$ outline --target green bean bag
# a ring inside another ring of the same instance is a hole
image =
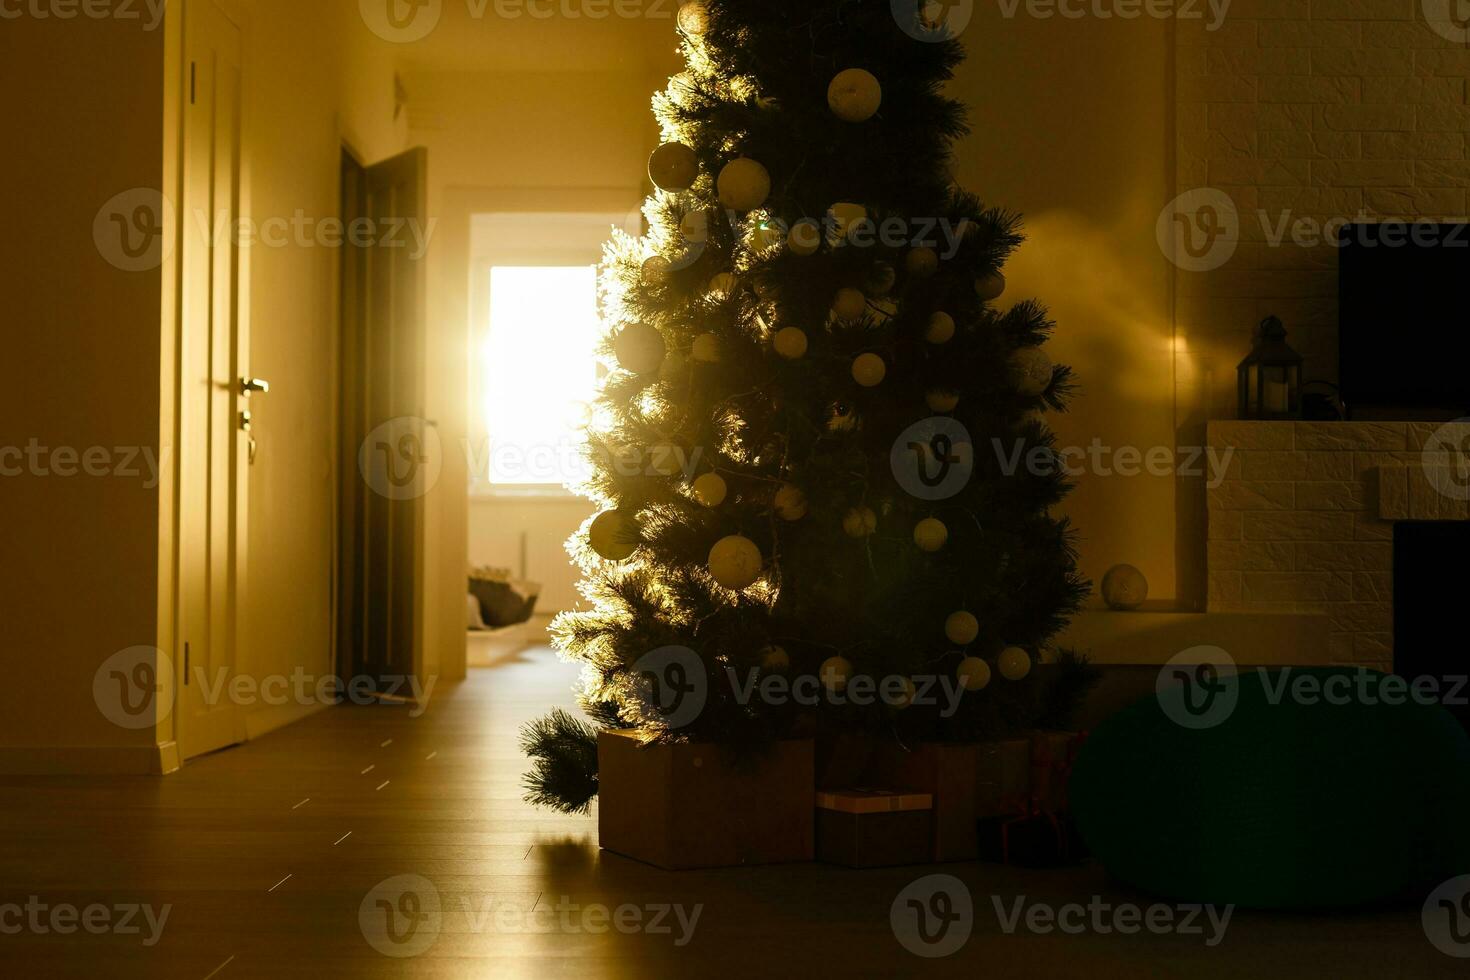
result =
[[[1179,901],[1274,909],[1345,907],[1423,894],[1447,878],[1470,872],[1470,738],[1443,707],[1403,696],[1401,678],[1342,668],[1297,668],[1284,673],[1250,671],[1221,680],[1213,719],[1200,720],[1201,688],[1181,692],[1177,686],[1138,701],[1101,725],[1083,747],[1071,778],[1070,793],[1076,824],[1088,847],[1114,877],[1140,888]],[[1281,680],[1352,694],[1344,698],[1279,696]],[[1192,698],[1194,715],[1179,712],[1184,697]]]

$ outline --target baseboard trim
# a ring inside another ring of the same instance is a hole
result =
[[[161,745],[121,746],[0,746],[0,775],[15,776],[121,775],[160,775],[178,769],[177,746],[171,742]]]

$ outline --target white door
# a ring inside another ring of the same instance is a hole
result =
[[[240,205],[242,36],[239,28],[210,0],[196,0],[185,8],[185,107],[183,116],[182,317],[179,341],[178,577],[177,740],[182,758],[191,758],[244,740],[243,711],[228,701],[228,681],[235,667],[239,573],[244,556],[245,486],[250,457],[244,335],[239,303],[242,269],[237,230]]]

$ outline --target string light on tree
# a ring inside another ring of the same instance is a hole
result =
[[[838,118],[851,123],[860,123],[869,120],[878,112],[882,102],[882,87],[877,77],[865,69],[849,68],[838,73],[829,84],[828,101],[830,109]]]
[[[874,353],[864,353],[855,358],[852,365],[852,377],[859,385],[869,388],[875,387],[881,384],[886,376],[887,369],[886,363],[881,356]]]
[[[1032,662],[1030,655],[1025,649],[1018,647],[1009,647],[1002,652],[998,660],[999,671],[1004,678],[1011,681],[1019,681],[1023,679],[1030,673]]]
[[[708,556],[708,567],[712,576],[719,585],[734,591],[740,591],[752,585],[760,576],[763,565],[763,558],[757,544],[742,535],[732,535],[722,539],[713,546]]]

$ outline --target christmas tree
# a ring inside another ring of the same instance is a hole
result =
[[[1085,662],[1066,651],[1040,656],[1085,595],[1067,522],[1049,511],[1070,489],[1060,467],[1046,464],[1053,444],[1042,413],[1063,410],[1073,380],[1040,350],[1053,325],[1034,300],[1005,305],[1002,265],[1021,242],[1019,218],[952,186],[951,143],[966,132],[963,107],[942,93],[964,51],[924,10],[945,14],[944,5],[869,0],[702,0],[679,8],[679,40],[688,65],[653,102],[664,140],[652,157],[644,236],[617,235],[607,246],[601,286],[608,372],[587,433],[591,476],[582,488],[602,509],[569,543],[590,609],[560,615],[552,629],[559,651],[585,666],[580,700],[594,726],[559,711],[526,729],[523,745],[534,760],[528,799],[567,810],[583,809],[596,791],[596,727],[637,728],[645,740],[698,739],[755,751],[774,738],[849,732],[969,741],[1062,720],[1091,682]]]

